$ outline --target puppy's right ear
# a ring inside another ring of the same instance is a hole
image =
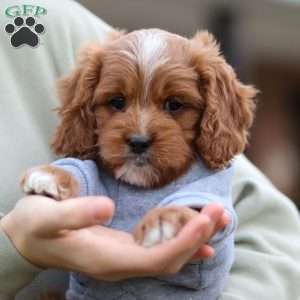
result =
[[[51,144],[52,148],[56,154],[60,155],[77,157],[83,159],[96,157],[97,151],[97,138],[95,133],[96,125],[96,121],[93,109],[93,104],[94,92],[100,80],[100,75],[102,66],[103,48],[97,43],[86,44],[80,51],[78,58],[78,67],[67,76],[58,82],[58,94],[61,101],[61,106],[57,109],[60,119],[60,123],[55,133]],[[104,44],[107,44],[120,38],[126,32],[119,30],[113,30],[107,34]]]
[[[60,155],[84,158],[90,157],[95,151],[95,147],[96,143],[94,129],[95,131],[95,117],[92,112],[92,106],[94,91],[100,79],[100,75],[102,64],[102,48],[96,43],[87,45],[81,49],[78,59],[78,67],[67,76],[58,81],[58,94],[61,101],[61,106],[57,109],[60,119],[60,123],[55,133],[51,146],[55,153]]]

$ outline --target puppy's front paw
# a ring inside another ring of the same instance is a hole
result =
[[[55,166],[49,165],[42,165],[28,170],[21,178],[21,186],[24,193],[29,194],[34,194],[45,195],[53,198],[57,200],[62,200],[73,197],[77,196],[79,193],[79,183],[71,174],[64,170]]]
[[[171,207],[156,208],[152,210],[147,214],[136,227],[133,233],[135,240],[140,244],[145,247],[151,247],[155,245],[171,239],[175,236],[186,223],[193,218],[198,215],[198,212],[188,207],[170,206]]]

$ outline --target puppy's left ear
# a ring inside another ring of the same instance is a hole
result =
[[[225,167],[236,154],[243,152],[247,142],[248,130],[252,124],[255,106],[254,98],[258,91],[252,86],[243,84],[238,80],[234,71],[226,62],[224,58],[220,53],[219,47],[216,42],[213,36],[207,32],[199,32],[191,39],[192,65],[199,75],[199,90],[204,102],[204,109],[201,122],[200,121],[199,135],[196,140],[196,146],[199,153],[206,163],[210,168],[219,169]]]

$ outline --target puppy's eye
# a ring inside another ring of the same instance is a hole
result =
[[[174,97],[168,97],[165,102],[164,105],[164,110],[166,110],[168,112],[176,112],[182,108],[183,106],[183,104],[178,98]]]
[[[110,98],[108,104],[109,102],[109,104],[113,109],[117,111],[121,111],[125,108],[126,104],[126,99],[122,96],[115,96]]]

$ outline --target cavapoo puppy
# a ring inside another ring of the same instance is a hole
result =
[[[51,164],[35,167],[27,171],[21,181],[24,192],[48,195],[58,200],[85,195],[106,195],[114,200],[116,208],[114,219],[106,226],[133,233],[137,242],[147,248],[174,237],[184,224],[196,215],[198,210],[210,202],[221,202],[230,216],[230,223],[213,237],[209,243],[215,248],[215,257],[206,260],[188,264],[176,275],[131,279],[113,283],[97,281],[76,273],[71,275],[69,288],[66,294],[68,300],[122,299],[127,300],[136,299],[151,300],[216,299],[222,291],[233,262],[233,234],[236,227],[236,219],[231,200],[231,182],[235,155],[242,152],[247,142],[248,130],[253,120],[255,89],[251,86],[242,84],[231,67],[226,63],[213,36],[207,32],[199,32],[191,39],[157,29],[135,31],[130,33],[114,32],[102,43],[90,45],[82,50],[77,68],[59,83],[61,106],[58,110],[60,121],[52,143],[55,153],[68,157]]]

